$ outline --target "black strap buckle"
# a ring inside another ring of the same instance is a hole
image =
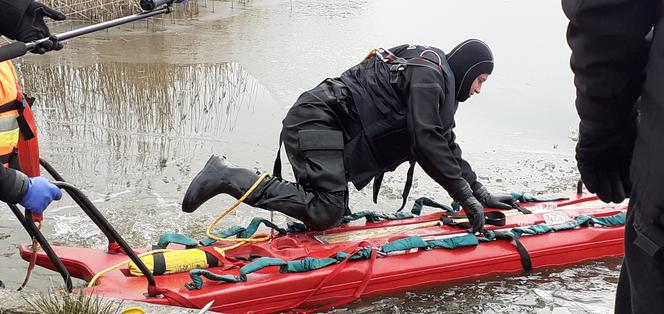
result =
[[[407,64],[403,63],[396,63],[390,65],[390,83],[395,85],[398,81],[399,77],[401,71],[405,70]]]

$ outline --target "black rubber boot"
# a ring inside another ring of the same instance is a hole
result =
[[[182,204],[182,210],[189,213],[193,212],[205,202],[211,198],[219,194],[228,194],[238,199],[243,196],[259,177],[256,173],[246,169],[230,167],[225,163],[225,159],[219,157],[213,154],[202,169],[191,182],[184,197]]]
[[[267,177],[244,202],[248,205],[272,211],[277,211],[300,220],[313,230],[324,230],[338,225],[345,212],[346,192],[335,192],[305,191],[301,184],[289,182],[277,177]],[[228,194],[238,199],[243,196],[259,177],[256,173],[246,169],[231,167],[225,164],[224,160],[216,156],[212,156],[198,175],[193,180],[186,193],[182,205],[182,210],[186,212],[193,212],[203,203],[218,194]]]

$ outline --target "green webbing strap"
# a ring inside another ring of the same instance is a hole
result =
[[[173,232],[166,232],[160,236],[158,242],[155,247],[159,249],[165,249],[170,243],[174,243],[184,245],[188,248],[192,248],[197,246],[198,242],[191,238],[187,236]]]
[[[286,234],[287,231],[279,227],[275,224],[268,220],[258,217],[254,217],[250,223],[246,228],[235,226],[228,229],[221,233],[215,234],[217,236],[221,238],[226,238],[232,236],[236,236],[240,238],[248,238],[254,235],[258,229],[261,224],[263,224],[267,227],[271,228],[282,234]],[[207,237],[200,241],[201,246],[208,246],[217,241],[208,237]]]
[[[416,216],[415,214],[407,212],[387,213],[368,211],[362,211],[351,214],[352,215],[347,215],[342,218],[342,223],[346,223],[357,220],[362,218],[366,218],[367,222],[371,222],[373,223],[378,222],[382,220],[395,220],[411,218],[415,218]]]
[[[615,226],[624,225],[626,220],[626,212],[622,212],[616,215],[604,217],[595,217],[591,218],[591,223],[594,225],[598,225],[608,227]]]
[[[307,257],[301,260],[285,261],[281,259],[269,257],[262,257],[242,267],[241,267],[239,276],[226,275],[222,276],[203,269],[196,269],[189,272],[192,282],[185,284],[185,287],[190,290],[200,290],[203,285],[202,276],[210,280],[228,283],[234,283],[247,281],[247,275],[267,267],[275,266],[279,266],[279,271],[283,273],[293,273],[306,272],[327,267],[331,265],[339,263],[348,258],[348,254],[344,252],[338,252],[335,256],[327,258],[315,258]],[[372,249],[368,247],[362,249],[353,255],[350,260],[364,259],[369,258]]]
[[[474,235],[469,233],[464,235],[444,239],[424,241],[420,236],[413,236],[397,240],[383,245],[381,251],[384,253],[388,253],[396,251],[405,251],[416,248],[420,248],[428,250],[438,248],[453,249],[461,247],[478,246],[478,238]]]
[[[322,268],[338,263],[342,261],[348,257],[348,253],[340,252],[333,257],[327,258],[320,258],[320,259],[308,257],[301,260],[289,261],[284,265],[280,267],[280,272],[284,273],[305,272]]]
[[[423,197],[416,200],[410,212],[403,212],[387,213],[368,211],[362,211],[344,216],[342,219],[342,223],[346,223],[364,218],[369,222],[378,222],[384,220],[395,220],[413,218],[418,217],[421,213],[424,206],[439,208],[451,213],[453,210],[451,207],[437,202],[429,198]]]
[[[516,199],[521,202],[546,202],[562,200],[568,200],[569,198],[559,194],[543,195],[538,195],[536,196],[528,194],[522,193],[511,193],[512,197]]]
[[[477,246],[479,243],[478,237],[472,234],[468,233],[468,234],[460,236],[445,239],[437,240],[433,240],[427,241],[427,249],[433,249],[437,248],[452,249],[463,247]]]
[[[373,249],[370,247],[366,247],[361,249],[350,257],[351,262],[352,261],[356,260],[369,259],[371,255]],[[340,252],[336,255],[339,256],[339,254],[345,254],[344,252]]]
[[[509,231],[515,238],[520,238],[523,234],[534,235],[558,231],[574,229],[581,226],[604,226],[606,227],[624,225],[626,218],[626,212],[622,212],[613,216],[601,217],[595,217],[584,215],[579,216],[574,220],[564,224],[550,226],[545,224],[541,224],[525,227],[518,227],[514,228]]]
[[[310,230],[304,223],[292,221],[288,221],[287,224],[287,230],[289,233],[294,232],[303,232],[310,231]]]
[[[451,212],[455,211],[452,207],[439,203],[429,198],[425,197],[421,197],[416,200],[411,211],[411,213],[412,213],[419,216],[424,206],[426,206],[438,208],[442,209],[447,212]]]
[[[204,269],[194,269],[189,272],[189,275],[193,282],[185,283],[185,288],[189,290],[199,290],[203,287],[203,282],[202,277],[208,278],[209,280],[218,281],[229,283],[236,283],[241,281],[238,277],[229,275],[218,275],[213,273],[208,270]]]
[[[241,268],[239,277],[240,281],[247,281],[247,275],[251,273],[255,272],[267,267],[276,266],[280,266],[286,265],[286,262],[282,260],[277,258],[267,257],[262,257],[242,267]]]
[[[405,238],[396,240],[388,243],[382,246],[382,252],[389,253],[395,251],[404,251],[416,248],[425,248],[429,245],[421,237],[417,236],[412,236]]]
[[[221,238],[227,238],[232,236],[236,236],[240,238],[248,238],[254,235],[261,224],[263,224],[267,227],[271,228],[282,234],[286,234],[287,230],[282,229],[270,221],[259,217],[254,217],[250,223],[246,228],[238,226],[234,226],[227,229],[220,233],[214,234]],[[158,243],[153,247],[163,249],[172,243],[184,245],[188,248],[192,248],[199,245],[204,246],[208,246],[217,241],[208,237],[207,237],[199,242],[185,235],[172,232],[166,232],[160,236]]]
[[[533,235],[542,234],[554,231],[558,231],[553,228],[545,224],[540,224],[526,227],[516,227],[508,232],[513,234],[515,238],[519,238],[524,234]],[[567,227],[559,229],[560,230],[571,229],[575,227]]]

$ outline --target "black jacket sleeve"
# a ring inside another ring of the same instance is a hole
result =
[[[570,21],[567,33],[568,43],[572,50],[571,67],[575,74],[574,82],[577,89],[576,105],[581,121],[580,128],[594,132],[610,133],[627,125],[633,117],[635,102],[641,91],[644,78],[644,71],[650,46],[646,36],[654,24],[656,11],[656,0],[563,0],[563,9]]]
[[[471,166],[466,160],[462,158],[462,152],[460,146],[456,142],[456,136],[454,131],[449,131],[450,137],[448,141],[449,147],[461,169],[462,176],[468,183],[473,191],[476,191],[484,185],[477,181],[477,175],[473,170]]]
[[[28,177],[21,172],[11,169],[0,166],[0,201],[14,204],[20,202],[28,189]]]
[[[426,67],[409,67],[406,71],[409,78],[406,89],[408,112],[407,125],[413,145],[413,152],[416,160],[428,175],[443,187],[455,201],[462,201],[472,196],[472,191],[468,183],[463,177],[461,168],[454,153],[451,148],[449,141],[453,141],[452,126],[444,126],[440,118],[439,112],[443,97],[443,85],[441,73]]]
[[[8,37],[12,39],[15,39],[17,35],[19,24],[23,18],[28,7],[34,0],[0,0],[0,34]]]

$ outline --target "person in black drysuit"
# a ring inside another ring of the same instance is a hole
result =
[[[344,214],[348,214],[348,180],[361,190],[374,178],[374,201],[384,172],[391,171],[404,162],[417,163],[457,201],[462,204],[475,232],[482,232],[484,223],[483,207],[511,208],[512,197],[494,197],[478,181],[470,165],[463,159],[459,145],[455,142],[454,117],[459,103],[480,92],[481,85],[493,69],[493,56],[487,45],[479,40],[472,39],[463,42],[446,55],[440,49],[426,46],[406,45],[373,52],[365,60],[343,73],[340,77],[327,79],[313,89],[301,95],[284,119],[281,140],[294,171],[296,182],[289,182],[280,178],[278,157],[274,176],[267,179],[244,201],[249,205],[270,210],[275,210],[300,220],[312,229],[322,230],[339,225]],[[184,197],[182,208],[184,212],[192,212],[214,195],[225,193],[239,199],[259,177],[250,170],[228,167],[220,157],[212,156],[203,169],[193,180]]]
[[[664,307],[664,194],[664,90],[664,21],[661,0],[562,0],[563,8],[569,20],[567,39],[572,51],[571,63],[577,90],[576,107],[581,119],[576,155],[581,176],[589,191],[594,192],[605,202],[622,202],[626,197],[630,198],[625,231],[625,254],[618,285],[615,308],[615,313],[659,313]]]

